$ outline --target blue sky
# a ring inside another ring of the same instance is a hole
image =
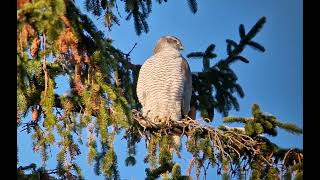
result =
[[[262,44],[266,49],[266,53],[260,53],[248,47],[242,55],[250,60],[250,64],[237,63],[232,66],[238,75],[238,80],[245,92],[245,97],[239,100],[240,106],[240,112],[231,111],[229,115],[249,117],[252,103],[258,103],[263,111],[273,114],[283,121],[294,123],[301,127],[303,123],[303,80],[302,71],[303,67],[302,26],[302,0],[285,0],[279,1],[275,0],[263,1],[236,0],[214,1],[198,1],[198,14],[192,14],[186,1],[171,1],[159,5],[154,2],[151,15],[148,19],[150,30],[149,34],[136,35],[134,29],[132,21],[121,20],[121,26],[114,26],[110,33],[104,26],[101,19],[91,16],[96,24],[106,35],[114,40],[114,45],[124,52],[128,52],[133,47],[134,43],[138,43],[131,55],[133,63],[142,64],[151,54],[155,44],[159,37],[165,35],[174,35],[181,40],[186,49],[181,53],[185,56],[192,51],[203,51],[211,42],[216,45],[215,52],[218,56],[215,61],[226,57],[226,44],[225,39],[239,40],[238,29],[240,23],[244,24],[247,32],[261,16],[267,17],[267,22],[261,32],[253,40]],[[126,142],[120,138],[115,144],[117,150],[120,175],[122,179],[144,179],[146,165],[142,162],[145,155],[145,143],[143,142],[137,145],[137,164],[133,167],[124,167],[124,161],[126,154]],[[26,165],[32,162],[41,162],[40,155],[32,153],[32,145],[31,136],[24,133],[18,133],[19,165]],[[303,144],[302,140],[303,136],[296,136],[280,130],[278,137],[271,139],[282,147],[298,147],[302,148]],[[81,147],[82,153],[77,160],[82,166],[83,173],[86,179],[104,179],[103,176],[95,176],[92,168],[86,164],[87,148]],[[202,65],[200,60],[188,59],[192,71],[201,71]],[[67,85],[65,78],[59,77],[57,92],[64,92]],[[182,173],[186,172],[184,168],[191,156],[184,152],[186,160],[179,160],[182,164]],[[55,168],[55,156],[47,162],[49,170]],[[217,115],[212,125],[217,127],[221,122],[222,117]],[[216,176],[216,172],[212,169],[208,174],[208,180]],[[84,12],[82,0],[75,0],[82,11]],[[121,3],[118,2],[120,10],[123,9]],[[55,154],[56,149],[52,147],[52,153]],[[125,18],[125,13],[121,11],[121,15]]]

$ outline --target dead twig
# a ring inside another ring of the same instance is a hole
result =
[[[45,78],[45,95],[47,94],[48,82],[48,73],[46,65],[46,35],[44,32],[43,37],[43,56],[42,67],[44,72]]]

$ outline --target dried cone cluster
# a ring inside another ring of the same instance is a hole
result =
[[[33,39],[31,49],[31,56],[34,57],[37,55],[40,47],[40,39],[41,38],[37,37]]]
[[[20,33],[18,37],[18,45],[21,47],[19,48],[22,53],[23,49],[23,48],[27,46],[28,40],[31,36],[32,37],[36,35],[36,33],[33,27],[29,24],[25,24],[22,28]]]
[[[77,39],[70,28],[68,28],[63,32],[61,33],[57,41],[59,51],[61,52],[59,53],[65,53],[65,54],[69,52],[73,55],[74,60],[78,62],[79,60],[80,62],[81,58],[78,52],[77,48],[78,44],[78,40]]]
[[[81,94],[81,91],[82,93],[84,87],[83,86],[81,80],[81,63],[79,62],[77,62],[75,68],[75,75],[74,82],[76,91],[80,94]]]
[[[63,16],[64,17],[61,17],[66,27],[66,30],[60,34],[57,41],[57,45],[60,52],[60,53],[68,55],[70,55],[73,57],[69,60],[74,60],[75,62],[75,75],[74,80],[75,88],[78,93],[81,93],[83,89],[83,86],[81,80],[81,56],[78,50],[78,40],[77,38],[71,29],[70,23],[67,18]]]
[[[283,162],[287,165],[291,163],[289,162],[293,162],[293,164],[301,163],[303,160],[303,154],[295,151],[294,150],[290,150],[285,154]]]
[[[32,0],[17,0],[17,9],[19,9],[23,7],[26,3],[32,3]]]
[[[32,121],[37,122],[39,117],[39,114],[37,108],[33,107],[35,108],[32,108]]]
[[[71,28],[71,26],[69,20],[64,16],[62,16],[61,19],[62,19],[64,23],[66,28],[64,32],[62,32],[58,38],[57,42],[58,48],[61,53],[66,53],[70,52],[76,62],[80,62],[81,60],[81,56],[80,56],[77,48],[78,46],[78,40],[76,36],[74,34]]]

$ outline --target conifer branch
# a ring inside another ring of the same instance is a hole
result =
[[[240,54],[244,49],[246,45],[253,44],[251,41],[255,36],[261,29],[266,21],[266,19],[267,18],[263,17],[258,20],[258,21],[245,36],[241,39],[239,44],[236,46],[235,47],[226,59],[222,61],[224,65],[225,64],[229,64],[233,61],[234,57],[239,56]],[[257,47],[260,49],[261,49],[262,52],[264,52],[264,48],[261,45]],[[235,41],[227,41],[235,45],[234,42]],[[241,34],[243,35],[242,32]],[[240,29],[242,29],[241,27]],[[256,45],[255,43],[254,45]]]
[[[22,171],[30,169],[33,169],[33,171],[37,170],[34,168],[36,168],[36,164],[32,163],[30,165],[26,166],[20,166],[19,165],[18,170],[22,170]]]
[[[193,14],[195,14],[197,12],[198,8],[197,4],[197,0],[187,0],[188,4],[189,7]]]
[[[212,127],[200,124],[199,122],[190,118],[183,119],[180,121],[173,121],[169,119],[163,123],[160,119],[158,124],[153,121],[151,121],[147,118],[142,116],[141,112],[133,109],[133,117],[140,126],[144,133],[148,132],[153,133],[159,133],[165,135],[176,135],[181,136],[185,135],[188,137],[194,132],[199,130],[201,132],[198,136],[202,138],[208,135],[213,142],[214,147],[218,149],[222,156],[222,157],[226,156],[230,159],[232,159],[230,154],[225,150],[227,146],[229,151],[239,154],[241,153],[236,149],[240,149],[237,147],[243,147],[247,149],[247,151],[252,153],[252,155],[259,155],[260,149],[256,147],[264,143],[256,140],[255,140],[249,136],[244,134],[237,133],[231,130],[221,131],[223,130],[216,129]],[[231,142],[233,144],[227,144]],[[232,146],[232,148],[229,147]]]
[[[42,65],[43,63],[43,68],[45,79],[45,95],[47,94],[48,82],[48,73],[46,65],[46,35],[44,32],[43,37],[43,60]]]
[[[131,53],[134,49],[136,47],[137,43],[135,43],[133,47],[131,49],[126,55],[125,53],[126,57],[126,58],[130,58],[129,57]]]
[[[115,4],[116,10],[120,18],[122,18],[122,17],[119,11],[118,6],[117,0],[115,0]]]
[[[291,133],[296,134],[301,134],[303,133],[302,129],[297,127],[296,125],[289,123],[283,123],[277,122],[277,125],[278,127],[283,129]]]

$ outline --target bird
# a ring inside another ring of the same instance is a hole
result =
[[[169,120],[178,121],[187,116],[190,109],[190,104],[192,92],[192,76],[188,62],[181,54],[181,52],[184,48],[181,41],[176,36],[162,36],[157,42],[153,50],[153,54],[143,64],[139,72],[137,83],[137,88],[136,90],[138,99],[142,106],[142,115],[155,123],[168,122]]]

